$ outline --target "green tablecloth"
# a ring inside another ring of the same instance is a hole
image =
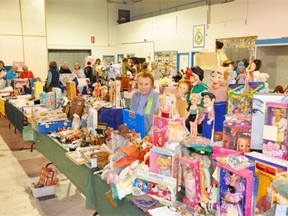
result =
[[[69,178],[74,185],[78,188],[80,192],[84,194],[86,198],[86,207],[94,209],[102,216],[111,216],[115,215],[116,216],[129,215],[133,216],[144,215],[144,213],[139,210],[134,206],[129,203],[130,199],[128,197],[118,202],[118,208],[114,208],[110,203],[108,199],[106,199],[105,194],[109,189],[109,188],[105,181],[102,180],[98,174],[94,175],[88,165],[77,165],[68,158],[65,154],[67,151],[65,144],[61,144],[55,140],[50,138],[46,135],[34,131],[34,139],[36,143],[36,149],[40,152],[56,166],[63,174]]]
[[[23,125],[24,117],[22,111],[17,108],[7,101],[6,100],[5,107],[5,111],[7,119],[9,120],[11,124],[13,124],[16,129],[21,133],[23,132]]]

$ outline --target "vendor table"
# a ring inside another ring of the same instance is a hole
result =
[[[36,144],[36,149],[41,153],[48,159],[78,188],[80,192],[84,194],[86,198],[86,208],[90,208],[94,209],[102,216],[111,216],[134,215],[132,216],[144,215],[144,213],[128,202],[130,201],[129,197],[125,198],[118,202],[118,208],[114,208],[110,203],[108,199],[106,199],[105,194],[109,189],[109,188],[105,181],[102,180],[99,174],[94,174],[90,168],[88,164],[81,165],[77,165],[65,155],[68,150],[65,144],[62,144],[46,135],[34,131],[33,133]]]
[[[16,134],[16,129],[21,133],[23,132],[23,128],[24,116],[21,110],[14,106],[10,103],[7,101],[6,100],[5,106],[5,110],[6,116],[10,123],[9,124],[9,129],[11,124],[15,127],[15,131],[14,131]]]

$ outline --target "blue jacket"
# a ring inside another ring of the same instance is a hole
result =
[[[149,132],[152,126],[153,121],[153,117],[155,112],[159,106],[159,92],[153,91],[155,90],[150,90],[150,91],[148,94],[147,100],[143,110],[143,111],[140,113],[145,115],[145,134],[146,136]],[[134,92],[131,98],[130,109],[132,111],[136,112],[137,110],[141,94],[140,92]],[[153,100],[151,109],[149,114],[145,114],[146,109],[149,98],[152,98]]]
[[[16,79],[16,73],[10,69],[7,73],[6,76],[6,88],[8,85],[8,81],[11,80]]]

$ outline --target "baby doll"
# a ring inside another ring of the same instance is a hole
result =
[[[156,110],[156,114],[158,114],[158,116],[171,119],[172,118],[179,118],[180,115],[179,114],[177,110],[177,103],[176,96],[172,94],[168,93],[166,93],[159,96],[159,108],[157,112]]]
[[[244,153],[250,152],[251,138],[249,133],[245,133],[241,132],[237,134],[237,150]]]
[[[186,118],[187,114],[187,113],[186,109],[188,105],[186,99],[186,95],[190,92],[191,88],[191,85],[189,81],[183,79],[179,81],[177,87],[177,92],[176,96],[177,100],[177,109],[180,116],[180,118]]]
[[[156,161],[158,166],[159,166],[159,174],[166,176],[172,177],[171,169],[172,165],[172,161],[170,157],[164,156],[159,156]]]
[[[190,137],[194,137],[197,136],[198,131],[197,130],[197,121],[199,112],[198,107],[201,101],[201,96],[198,94],[192,93],[190,96],[190,106],[188,119],[190,124]]]
[[[182,154],[181,142],[186,136],[186,129],[183,122],[179,121],[175,122],[173,122],[172,121],[168,123],[166,135],[167,139],[167,141],[164,146],[166,148],[174,151],[178,151],[180,157]]]

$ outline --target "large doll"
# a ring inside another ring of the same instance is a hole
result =
[[[198,122],[203,123],[202,133],[202,137],[207,137],[205,138],[211,139],[212,138],[212,134],[214,127],[215,113],[214,109],[214,105],[216,98],[214,94],[210,92],[202,92],[201,95],[203,98],[204,105],[204,109],[199,118]]]
[[[210,77],[212,84],[208,89],[208,92],[210,92],[214,94],[216,98],[215,101],[215,107],[214,105],[215,113],[215,133],[217,133],[222,134],[223,130],[223,123],[225,119],[226,111],[226,105],[227,85],[227,79],[229,75],[229,68],[220,66],[218,66],[212,70]]]
[[[175,95],[174,94],[166,93],[159,96],[159,108],[156,112],[155,114],[161,117],[172,119],[170,118],[179,118],[180,116],[177,109],[177,100]]]
[[[186,95],[190,92],[191,86],[190,81],[183,79],[178,82],[176,95],[177,103],[177,109],[180,116],[180,118],[186,118],[188,114],[186,109],[188,106],[188,104],[186,100]]]

